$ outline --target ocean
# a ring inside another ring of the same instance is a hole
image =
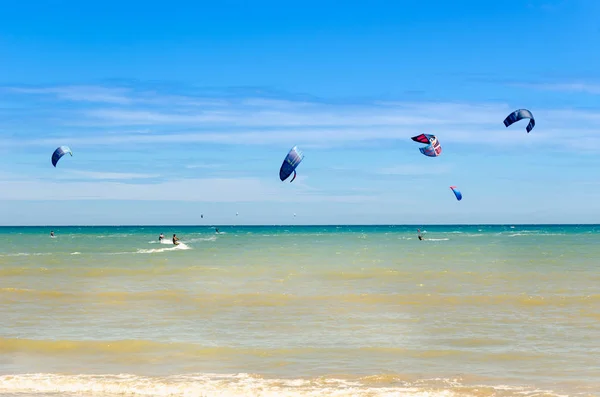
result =
[[[415,226],[219,226],[220,235],[210,226],[70,227],[0,227],[0,396],[440,396],[600,396],[600,225],[518,225],[420,226],[426,240],[418,241]],[[169,240],[175,232],[183,243],[175,248]],[[158,243],[158,234],[165,233],[166,241]]]

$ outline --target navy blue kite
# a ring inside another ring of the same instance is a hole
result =
[[[283,162],[279,172],[280,180],[282,181],[286,180],[293,172],[294,176],[290,181],[290,183],[293,182],[296,177],[296,168],[304,158],[304,154],[298,150],[297,146],[294,146],[289,152]]]
[[[72,156],[73,155],[71,149],[67,146],[59,146],[54,152],[52,156],[52,163],[55,168],[58,162],[64,155],[68,153]]]
[[[532,114],[529,110],[525,109],[518,109],[512,113],[507,116],[504,121],[504,126],[508,127],[519,120],[527,118],[530,119],[529,123],[526,128],[527,134],[534,128],[535,124],[535,120]]]

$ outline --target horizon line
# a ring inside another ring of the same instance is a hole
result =
[[[314,227],[332,227],[349,226],[353,227],[374,226],[408,226],[412,227],[435,226],[600,226],[600,223],[447,223],[399,224],[385,224],[374,223],[372,224],[95,224],[85,225],[81,224],[63,225],[0,225],[0,228],[13,228],[20,227],[24,228],[57,227],[213,227],[217,226],[222,227]]]

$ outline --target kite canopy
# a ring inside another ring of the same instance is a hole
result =
[[[57,163],[60,159],[63,156],[68,153],[72,156],[72,152],[70,148],[67,146],[59,146],[54,152],[52,156],[52,163],[55,168],[57,164]]]
[[[280,180],[282,181],[286,180],[293,172],[294,176],[290,181],[290,184],[295,179],[296,173],[295,169],[300,163],[304,157],[304,154],[298,150],[297,146],[294,146],[289,152],[283,162],[279,172]]]
[[[530,119],[529,123],[526,128],[527,134],[534,128],[535,124],[535,120],[532,114],[529,110],[525,109],[518,109],[512,113],[507,116],[504,121],[504,125],[507,127],[520,120],[526,118]]]
[[[462,195],[460,191],[455,187],[457,186],[450,186],[450,188],[453,192],[455,195],[457,200],[460,201],[462,199]]]
[[[429,145],[425,147],[419,148],[420,152],[425,155],[431,157],[436,157],[440,155],[442,151],[441,145],[437,139],[434,135],[426,134],[423,134],[410,138],[414,141],[427,144]]]

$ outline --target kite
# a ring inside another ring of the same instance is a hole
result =
[[[450,188],[453,192],[455,195],[457,200],[460,201],[462,199],[462,195],[460,191],[455,187],[457,186],[450,186]]]
[[[527,118],[530,119],[529,123],[526,128],[527,134],[534,128],[535,124],[535,120],[532,114],[529,110],[525,109],[518,109],[512,113],[507,116],[504,121],[504,126],[508,127],[519,120]]]
[[[67,146],[59,146],[54,152],[52,156],[52,163],[55,168],[57,164],[57,163],[60,159],[63,156],[68,153],[72,156],[73,155],[71,149]]]
[[[294,176],[290,181],[290,183],[293,182],[296,177],[296,168],[304,158],[304,154],[298,150],[297,146],[294,146],[289,152],[283,162],[279,172],[280,180],[282,181],[286,180],[293,172]]]
[[[428,144],[428,146],[419,148],[422,154],[431,157],[436,157],[440,155],[442,151],[441,145],[437,139],[434,135],[426,134],[423,134],[410,138],[414,141],[422,143]]]

